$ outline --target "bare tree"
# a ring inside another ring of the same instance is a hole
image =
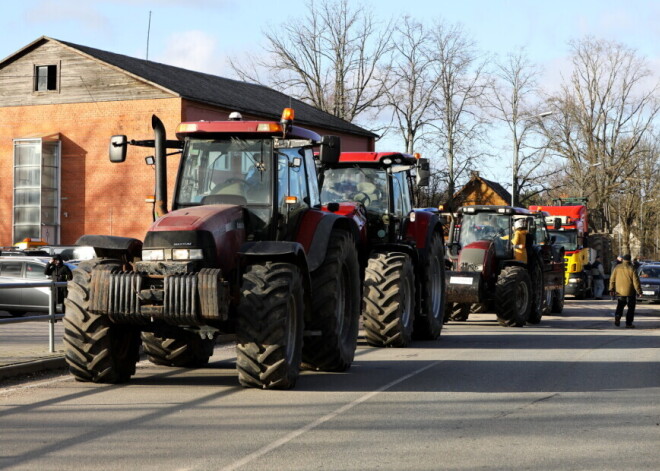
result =
[[[290,94],[324,111],[351,122],[365,112],[381,106],[385,82],[379,79],[380,67],[391,48],[392,27],[388,24],[381,27],[370,10],[363,6],[349,6],[348,0],[323,0],[318,3],[312,0],[307,5],[307,14],[302,18],[292,19],[277,27],[264,31],[267,44],[265,57],[248,57],[244,63],[230,58],[230,65],[240,79],[263,84]]]
[[[387,107],[392,110],[397,129],[404,141],[406,152],[411,153],[415,150],[417,141],[422,138],[422,132],[425,127],[433,118],[433,109],[436,98],[436,92],[440,82],[437,72],[437,57],[432,53],[433,39],[422,23],[406,16],[403,20],[395,29],[393,39],[393,57],[388,72],[385,77],[385,84],[384,89]]]
[[[451,210],[453,205],[452,199],[457,187],[457,181],[469,172],[483,154],[478,147],[484,138],[486,121],[481,114],[482,105],[485,99],[485,92],[487,85],[485,78],[485,69],[486,59],[479,57],[474,42],[470,40],[459,25],[447,25],[441,22],[434,27],[433,35],[438,77],[440,81],[438,89],[435,110],[434,134],[444,156],[447,167],[447,192]]]
[[[587,38],[572,43],[573,72],[563,85],[561,92],[550,100],[555,109],[549,135],[552,149],[569,160],[569,170],[575,178],[575,188],[589,198],[592,214],[591,220],[601,230],[611,231],[611,222],[607,205],[612,195],[625,186],[625,182],[636,173],[643,149],[640,142],[648,135],[659,111],[657,83],[648,85],[651,76],[645,61],[637,56],[635,52],[618,43]]]
[[[548,155],[542,128],[542,120],[548,113],[538,107],[541,100],[538,84],[540,69],[529,61],[525,51],[521,49],[514,53],[509,54],[502,60],[496,62],[491,84],[490,105],[494,119],[503,123],[509,131],[512,144],[511,148],[512,176],[511,180],[512,196],[512,205],[516,206],[537,195],[554,187],[552,177],[560,172],[560,167],[553,168],[546,164]]]

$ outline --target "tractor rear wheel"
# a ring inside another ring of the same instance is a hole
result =
[[[532,261],[529,267],[529,271],[531,278],[532,295],[530,312],[528,317],[527,322],[531,324],[539,324],[541,321],[543,313],[544,292],[543,279],[543,272],[540,263],[536,261]]]
[[[303,346],[302,359],[305,366],[314,369],[328,371],[345,371],[350,367],[356,350],[360,315],[360,277],[357,253],[353,239],[345,230],[332,230],[325,259],[321,266],[311,274],[312,284],[312,319],[305,329],[311,331],[316,331],[317,335],[306,337]]]
[[[211,355],[212,356],[215,343],[215,339],[203,339],[197,334],[189,331],[181,330],[181,332],[170,337],[150,332],[143,332],[141,336],[143,348],[148,357],[151,362],[158,365],[178,367],[200,367],[207,364]]]
[[[107,315],[95,314],[88,311],[91,291],[92,271],[97,267],[104,270],[119,271],[121,266],[119,260],[95,259],[81,262],[73,272],[73,279],[68,284],[68,294],[65,300],[66,312],[64,319],[64,336],[65,357],[72,375],[79,381],[102,383],[120,383],[128,381],[134,373],[139,356],[140,332],[135,326],[114,324]]]
[[[239,381],[242,386],[266,389],[288,389],[294,387],[299,375],[301,361],[304,312],[304,291],[302,277],[299,267],[293,264],[277,262],[267,262],[263,265],[254,265],[248,266],[243,276],[236,328],[237,342],[237,365]]]
[[[496,284],[496,313],[499,323],[503,326],[512,327],[510,326],[520,327],[524,326],[528,319],[532,301],[532,289],[529,274],[525,268],[517,266],[508,266],[502,270]]]
[[[434,233],[429,246],[427,256],[423,262],[421,279],[417,286],[421,291],[421,302],[418,308],[415,318],[413,334],[415,339],[430,340],[438,339],[442,331],[445,306],[445,281],[444,248],[443,239],[439,233]]]
[[[551,313],[559,314],[563,312],[564,304],[565,289],[563,285],[562,288],[553,290],[552,294]]]
[[[405,347],[410,343],[413,326],[415,295],[415,283],[413,265],[409,256],[399,252],[387,252],[374,254],[369,258],[365,273],[363,301],[364,302],[363,323],[368,344],[379,347]]]
[[[465,322],[468,318],[471,311],[471,303],[454,303],[451,307],[450,320],[457,322]]]

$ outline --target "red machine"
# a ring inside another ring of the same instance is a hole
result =
[[[320,148],[320,162],[334,164],[339,157],[339,139],[293,126],[293,111],[286,109],[281,122],[243,121],[233,113],[229,121],[182,123],[177,130],[178,141],[167,141],[163,124],[153,116],[154,141],[127,141],[126,135],[111,138],[110,161],[124,162],[128,144],[155,148],[156,185],[155,210],[158,217],[142,241],[112,236],[82,236],[77,244],[94,246],[98,258],[80,264],[70,285],[65,321],[66,360],[77,380],[115,383],[128,380],[135,371],[140,339],[149,358],[155,363],[172,366],[194,366],[206,363],[213,350],[214,338],[221,333],[237,333],[237,371],[242,386],[264,388],[293,388],[302,362],[311,368],[342,372],[351,365],[356,347],[360,309],[360,281],[356,242],[366,221],[355,203],[345,210],[351,218],[321,210],[313,149]],[[167,208],[166,147],[182,152],[171,212]]]
[[[437,215],[431,212],[413,209],[413,189],[429,184],[429,160],[395,152],[357,152],[341,154],[338,163],[322,163],[321,184],[321,200],[328,211],[348,216],[355,210],[344,201],[354,201],[360,203],[367,217],[368,225],[360,230],[359,245],[361,265],[364,269],[363,320],[367,342],[371,345],[383,347],[405,347],[413,337],[423,339],[435,339],[440,335],[444,314],[444,243],[442,226]]]

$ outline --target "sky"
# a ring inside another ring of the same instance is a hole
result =
[[[263,44],[263,31],[276,31],[278,26],[291,19],[304,17],[308,0],[267,1],[261,0],[26,0],[0,0],[0,58],[5,58],[40,37],[45,36],[139,58],[147,58],[147,37],[149,37],[148,56],[150,60],[223,76],[233,77],[227,62],[228,57],[240,58],[244,53],[259,54]],[[559,83],[562,71],[567,74],[569,49],[568,41],[589,36],[621,42],[646,57],[655,73],[660,78],[660,0],[460,0],[415,0],[404,2],[397,0],[363,1],[372,6],[378,18],[386,20],[407,15],[424,22],[438,20],[460,24],[481,50],[503,57],[524,46],[530,59],[542,68],[541,84],[550,87]],[[399,142],[390,138],[376,144],[392,150]]]

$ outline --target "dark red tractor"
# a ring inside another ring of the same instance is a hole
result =
[[[538,324],[541,320],[547,301],[555,291],[562,288],[564,271],[562,247],[554,246],[546,228],[544,218],[539,214],[526,209],[506,206],[487,206],[478,205],[459,208],[452,222],[448,244],[448,256],[453,268],[447,275],[447,300],[451,307],[447,316],[454,321],[466,321],[470,312],[495,312],[500,325],[521,327],[527,323]],[[526,261],[514,256],[514,225],[524,228],[526,235],[519,241],[515,240],[519,253],[525,252]]]
[[[234,115],[229,121],[187,122],[178,125],[177,140],[167,141],[163,124],[153,116],[154,140],[128,142],[125,135],[111,138],[110,161],[123,162],[128,145],[155,147],[156,193],[156,217],[143,241],[124,237],[85,235],[77,243],[95,247],[98,258],[80,264],[69,287],[65,323],[66,358],[71,372],[79,381],[114,383],[126,381],[134,374],[141,341],[149,360],[160,365],[191,367],[207,364],[218,334],[236,333],[238,375],[241,386],[263,388],[290,388],[295,385],[302,364],[318,370],[344,371],[352,364],[357,341],[360,310],[360,279],[356,241],[365,222],[356,211],[351,218],[321,210],[314,150],[319,149],[321,162],[332,164],[339,159],[339,139],[334,136],[321,136],[292,124],[292,110],[286,110],[281,122],[245,121]],[[166,153],[168,147],[182,153],[171,211],[167,210]]]
[[[370,345],[382,347],[406,347],[413,338],[436,339],[440,335],[443,324],[445,279],[444,274],[444,242],[442,225],[436,213],[413,209],[413,188],[428,185],[429,171],[428,160],[397,152],[342,152],[338,162],[321,162],[321,198],[325,209],[336,214],[351,214],[353,206],[344,202],[359,202],[366,213],[368,224],[359,241],[360,259],[364,277],[363,288],[362,318],[367,341]]]

